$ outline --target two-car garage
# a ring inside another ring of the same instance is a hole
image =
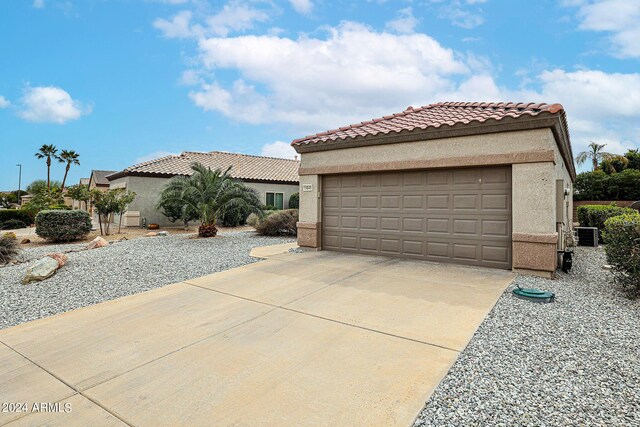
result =
[[[507,269],[511,268],[511,167],[488,167],[358,174],[328,175],[322,178],[322,249],[421,259]]]
[[[575,174],[565,111],[560,104],[468,103],[441,103],[407,110],[377,119],[320,133],[293,141],[292,145],[301,156],[300,177],[300,220],[298,224],[298,242],[301,247],[507,269],[548,277],[552,277],[557,267],[558,251],[563,249],[564,241],[572,226],[572,193]]]

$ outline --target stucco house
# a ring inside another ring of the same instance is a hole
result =
[[[572,227],[572,203],[573,183],[576,176],[565,111],[560,104],[470,103],[449,102],[408,109],[399,113],[293,140],[292,145],[301,156],[300,179],[300,221],[298,225],[298,242],[301,247],[437,261],[513,270],[548,277],[553,276],[558,264],[557,251],[564,249],[566,235]]]
[[[296,160],[214,151],[210,152],[186,152],[178,155],[172,155],[134,165],[108,176],[110,188],[125,188],[136,193],[136,197],[123,217],[123,224],[127,226],[137,226],[144,220],[147,224],[156,223],[162,226],[174,225],[156,208],[161,192],[173,176],[188,176],[192,174],[191,164],[200,163],[212,169],[225,170],[231,166],[230,176],[243,181],[247,186],[256,189],[263,204],[273,206],[279,209],[288,209],[290,196],[299,190],[298,170],[300,162]]]

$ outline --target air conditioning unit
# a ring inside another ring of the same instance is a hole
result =
[[[576,227],[578,238],[578,245],[583,246],[589,246],[598,247],[598,227]]]

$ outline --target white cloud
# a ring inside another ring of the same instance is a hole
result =
[[[276,141],[274,142],[265,144],[262,148],[261,155],[263,156],[280,158],[295,159],[297,158],[297,152],[293,149],[289,143],[281,141]]]
[[[202,16],[198,16],[201,22],[197,22],[196,16],[189,10],[181,11],[168,20],[160,18],[156,19],[153,24],[155,28],[159,29],[166,38],[181,38],[213,36],[220,36],[224,37],[233,32],[242,32],[254,28],[255,24],[260,22],[264,22],[269,19],[269,15],[263,10],[252,7],[238,1],[233,1],[228,3],[216,14]]]
[[[376,32],[360,24],[345,22],[334,28],[327,28],[328,35],[325,39],[301,36],[297,39],[264,35],[202,39],[199,44],[202,67],[212,75],[219,69],[235,69],[240,76],[233,84],[225,86],[215,81],[204,84],[190,95],[196,104],[206,109],[220,112],[232,118],[253,123],[282,122],[306,129],[317,129],[407,107],[408,103],[427,99],[433,94],[453,87],[449,76],[469,72],[466,64],[432,38],[423,34],[399,35]]]
[[[439,12],[439,16],[442,18],[447,19],[454,25],[467,29],[471,29],[483,24],[485,20],[481,12],[475,9],[471,10],[469,5],[480,4],[485,2],[481,1],[468,0],[463,2],[462,0],[453,0],[440,7]]]
[[[289,0],[292,6],[298,13],[305,14],[305,15],[310,13],[313,9],[313,4],[311,0]]]
[[[0,109],[8,108],[11,104],[9,100],[4,97],[5,96],[0,95]]]
[[[47,122],[61,124],[69,121],[78,119],[83,115],[91,113],[91,107],[83,106],[79,101],[72,99],[68,93],[59,87],[48,86],[46,87],[28,87],[21,99],[21,108],[17,115],[28,121],[37,122]]]
[[[565,5],[579,7],[578,13],[581,19],[580,28],[586,30],[610,33],[611,53],[616,56],[623,57],[640,57],[640,0],[597,0],[592,2],[570,2]]]
[[[40,9],[45,7],[45,3],[44,0],[34,0],[32,6],[32,7]]]
[[[174,153],[167,151],[159,150],[161,151],[156,151],[139,157],[134,160],[134,164],[137,164],[154,160],[164,157],[172,155],[178,155],[181,153]]]
[[[413,11],[411,7],[407,7],[398,11],[396,18],[386,23],[386,28],[394,31],[399,33],[408,34],[413,33],[415,29],[419,22],[419,20],[413,15]]]

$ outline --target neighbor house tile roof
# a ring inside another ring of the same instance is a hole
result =
[[[92,173],[92,177],[97,185],[109,186],[109,182],[106,177],[112,174],[116,173],[116,171],[97,170],[93,170]]]
[[[220,169],[225,170],[231,166],[230,175],[235,178],[245,180],[286,182],[299,183],[298,171],[300,162],[296,160],[214,151],[211,152],[184,152],[179,155],[171,155],[134,165],[110,176],[111,180],[122,176],[133,175],[165,176],[169,177],[179,175],[187,176],[192,174],[191,164],[200,163],[212,169]]]
[[[90,181],[90,178],[80,178],[80,185],[88,185]]]
[[[380,135],[389,135],[405,131],[424,130],[431,128],[449,127],[462,124],[485,123],[496,122],[508,117],[515,119],[526,116],[535,116],[544,112],[553,114],[560,113],[564,116],[564,110],[561,104],[527,103],[445,102],[415,108],[411,106],[402,112],[344,127],[319,133],[294,140],[291,145],[296,146],[321,143],[329,141],[349,140],[361,137]],[[566,131],[566,118],[563,116],[563,125]]]

